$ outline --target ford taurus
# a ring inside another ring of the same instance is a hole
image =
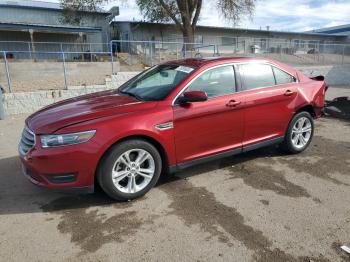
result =
[[[117,89],[82,96],[62,101],[49,106],[33,114],[26,119],[19,147],[19,152],[25,176],[32,182],[40,186],[57,189],[73,189],[92,192],[96,183],[111,197],[117,200],[128,200],[142,196],[156,184],[161,174],[165,175],[205,161],[233,155],[273,144],[280,144],[283,149],[290,153],[299,153],[306,149],[312,140],[314,129],[314,119],[321,116],[327,87],[322,77],[310,78],[293,68],[270,59],[242,58],[212,58],[210,59],[188,59],[169,62],[155,66],[137,75]]]

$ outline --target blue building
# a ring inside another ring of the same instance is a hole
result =
[[[94,12],[85,11],[79,24],[71,24],[64,22],[62,10],[61,6],[57,3],[44,2],[40,1],[0,1],[0,50],[20,50],[43,51],[58,51],[63,47],[66,51],[70,51],[83,43],[93,43],[94,46],[84,47],[84,49],[106,50],[107,47],[98,44],[109,42],[109,27],[108,18],[111,14],[102,10]],[[62,47],[58,43],[62,42],[76,44],[74,45],[67,45]]]
[[[338,36],[342,36],[347,35],[347,41],[350,42],[350,24],[347,24],[338,26],[323,28],[311,31],[310,32],[316,33],[333,35]]]

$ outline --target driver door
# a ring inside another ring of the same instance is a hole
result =
[[[205,91],[208,97],[208,101],[190,103],[186,105],[180,105],[175,102],[173,109],[174,117],[175,147],[176,147],[177,163],[181,163],[225,152],[236,149],[240,151],[242,146],[243,130],[243,115],[240,94],[235,94],[236,84],[233,65],[226,65],[207,70],[202,73],[192,81],[185,91]]]

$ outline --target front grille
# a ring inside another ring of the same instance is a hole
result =
[[[23,130],[21,140],[19,146],[19,151],[21,155],[24,155],[28,153],[30,149],[34,147],[35,143],[35,135],[26,125],[25,128]]]

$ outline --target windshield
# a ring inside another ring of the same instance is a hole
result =
[[[158,65],[142,73],[135,78],[127,82],[119,88],[119,92],[125,94],[135,97],[140,100],[161,100],[167,97],[169,93],[191,73],[195,68],[185,66],[173,65]]]

